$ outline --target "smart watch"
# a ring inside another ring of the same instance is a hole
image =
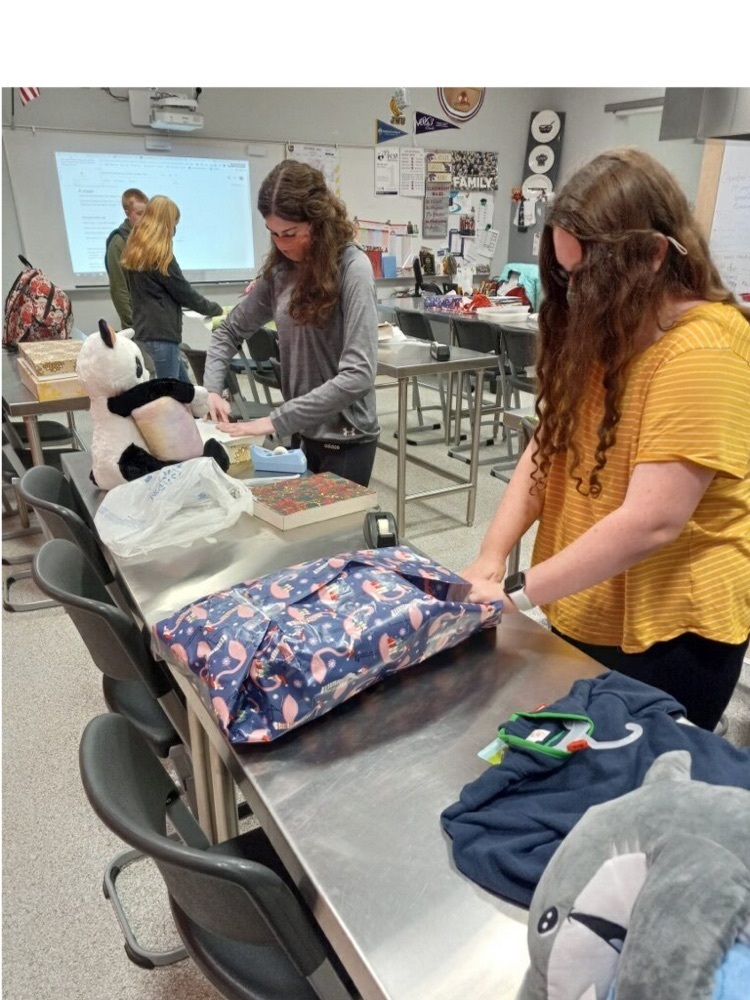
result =
[[[503,586],[505,593],[519,611],[527,611],[532,609],[535,605],[528,597],[525,592],[526,580],[524,572],[517,572],[506,577]]]

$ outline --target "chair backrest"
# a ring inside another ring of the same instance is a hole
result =
[[[180,350],[188,362],[191,369],[197,385],[203,386],[205,375],[206,351],[191,348],[184,344],[180,344]]]
[[[497,327],[480,320],[452,317],[452,324],[457,345],[461,348],[476,351],[487,354],[494,353],[499,355],[502,351],[502,345],[501,336]]]
[[[40,465],[31,468],[25,472],[18,485],[19,492],[26,504],[35,510],[39,518],[53,538],[63,538],[72,542],[84,552],[106,585],[113,582],[114,576],[106,561],[95,537],[84,521],[67,479],[60,470],[47,465]]]
[[[262,385],[281,390],[280,352],[277,332],[261,326],[247,341],[247,348],[253,363],[253,378]]]
[[[428,319],[423,313],[401,310],[396,308],[396,319],[397,325],[404,335],[428,341],[434,341],[435,339],[433,332]]]
[[[33,578],[39,589],[62,605],[75,625],[97,667],[108,678],[142,681],[154,699],[158,699],[173,689],[163,664],[153,658],[145,636],[131,617],[113,603],[101,577],[83,551],[72,541],[62,538],[53,538],[42,545],[35,555],[32,566]]]
[[[508,327],[503,327],[502,332],[505,354],[513,372],[517,374],[523,369],[535,366],[536,358],[538,342],[538,335],[532,330],[516,329]]]
[[[527,369],[535,367],[538,344],[538,335],[532,330],[517,329],[502,327],[502,334],[504,357],[509,373],[506,378],[506,382],[509,387],[530,393],[535,393],[535,378]]]
[[[271,853],[281,865],[260,829],[257,838],[243,841],[248,847],[243,857],[223,852],[220,844],[208,850],[209,843],[179,796],[177,788],[135,728],[125,718],[112,714],[94,717],[87,725],[80,741],[79,764],[84,790],[97,816],[121,839],[154,860],[166,884],[177,927],[190,954],[201,968],[200,933],[212,934],[225,940],[215,954],[225,953],[231,965],[231,943],[243,949],[232,964],[242,968],[243,987],[250,996],[254,976],[277,987],[272,995],[305,998],[317,996],[306,980],[327,963],[328,951],[308,912],[284,879],[264,862]],[[167,836],[167,820],[183,842]],[[257,996],[270,996],[272,991],[267,987],[258,989]],[[258,968],[253,960],[253,948],[258,948]],[[258,855],[251,847],[260,844]]]

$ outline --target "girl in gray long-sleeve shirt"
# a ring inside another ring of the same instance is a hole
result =
[[[210,393],[211,415],[221,429],[237,436],[247,434],[299,435],[312,472],[331,471],[365,485],[369,484],[379,432],[374,389],[377,355],[377,312],[372,267],[364,251],[353,241],[354,227],[347,219],[345,206],[327,187],[322,173],[306,164],[285,160],[268,175],[260,189],[258,205],[274,244],[260,275],[248,294],[214,332],[207,357],[204,384]],[[245,423],[228,424],[229,406],[221,397],[228,365],[243,339],[247,339],[271,319],[275,320],[279,344],[283,402],[267,417]]]

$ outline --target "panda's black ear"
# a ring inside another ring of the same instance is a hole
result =
[[[115,344],[116,333],[105,319],[99,319],[99,328],[102,339],[107,347],[114,348]]]

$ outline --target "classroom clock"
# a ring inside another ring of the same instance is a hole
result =
[[[486,88],[456,87],[454,88],[437,88],[439,102],[444,113],[451,119],[458,122],[467,122],[476,116],[481,108],[484,100]]]

